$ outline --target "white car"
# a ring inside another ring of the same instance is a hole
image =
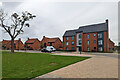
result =
[[[53,46],[47,46],[47,47],[42,49],[41,52],[50,52],[50,53],[56,50]]]
[[[52,46],[48,46],[47,45],[46,50],[51,51],[51,52],[57,50]]]

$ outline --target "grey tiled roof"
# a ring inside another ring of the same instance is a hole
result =
[[[76,32],[77,29],[73,30],[67,30],[64,34],[63,36],[73,36],[77,33]]]
[[[103,31],[107,31],[107,23],[99,23],[101,24],[96,24],[90,25],[79,27],[79,29],[75,32],[78,32],[82,30],[84,34],[85,33],[98,32]]]
[[[64,35],[62,36],[72,36],[79,32],[87,33],[96,32],[107,31],[107,23],[100,23],[98,24],[89,25],[85,26],[82,26],[75,30],[70,30],[66,31]]]

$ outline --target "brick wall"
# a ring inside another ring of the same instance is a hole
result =
[[[87,47],[89,47],[89,51],[97,51],[97,32],[95,32],[93,33],[82,33],[82,51],[87,51]],[[68,40],[66,40],[66,37],[63,37],[63,47],[64,45],[63,49],[66,50],[66,48],[67,46],[69,51],[70,49],[71,51],[73,46],[75,51],[76,49],[76,42],[77,44],[76,39],[77,33],[74,37],[74,40],[72,40],[72,36],[68,37]],[[107,32],[103,32],[103,38],[104,42],[103,40],[104,44],[104,51],[109,51],[109,44],[108,39],[109,41],[108,36],[108,32],[106,31]],[[72,41],[74,41],[74,45],[71,44]],[[66,44],[67,41],[69,44],[68,46]],[[88,39],[87,35],[89,35],[89,39]],[[94,39],[96,41],[94,44]],[[89,45],[88,46],[88,42],[89,40]],[[93,35],[95,34],[96,36]],[[96,49],[95,50],[95,48],[96,48]]]
[[[29,39],[28,37],[28,39],[25,43],[27,50],[39,50],[40,48],[40,42],[37,38]]]
[[[40,41],[38,40],[36,40],[33,44],[32,46],[33,50],[39,50],[40,48]]]
[[[110,40],[109,41],[109,51],[113,51],[114,50],[114,46],[116,44]]]
[[[68,48],[68,50],[72,50],[72,46],[73,47],[75,51],[76,49],[76,34],[74,37],[74,40],[72,40],[72,36],[68,37],[68,40],[66,40],[66,37],[63,37],[63,45],[64,43],[63,48],[65,51],[67,46]],[[66,45],[66,42],[68,42],[68,45]],[[74,45],[72,45],[72,42],[74,42]]]
[[[58,50],[62,50],[63,45],[62,44],[61,40],[59,39],[57,39],[55,43],[53,45],[54,48]]]
[[[109,43],[108,32],[107,31],[103,33],[105,34],[103,35],[104,37],[104,50],[105,52],[109,51]]]
[[[17,49],[22,50],[24,49],[24,45],[20,39],[16,45],[16,49],[19,50]]]
[[[81,36],[83,36],[82,39],[82,51],[87,51],[87,47],[89,47],[90,52],[91,51],[95,50],[94,49],[95,46],[97,51],[97,33],[85,33]],[[89,35],[89,39],[88,40],[87,35]],[[96,43],[94,43],[94,40],[96,40]],[[88,44],[87,40],[88,42],[89,40],[89,46]],[[96,34],[96,36],[93,35]]]
[[[21,40],[21,39],[17,40],[14,40],[14,43],[16,47],[13,49],[17,50],[20,49],[18,50],[23,50],[24,49],[24,45]],[[9,50],[12,48],[11,47],[11,41],[9,39],[9,41],[6,45],[5,51],[6,50],[10,49]]]
[[[62,50],[63,49],[63,45],[62,41],[58,38],[56,38],[56,39],[53,43],[52,41],[52,46],[57,50]],[[46,46],[50,46],[50,44],[49,39],[44,36],[43,37],[43,38],[41,42],[42,42],[42,45],[43,47],[45,42],[46,44]],[[52,39],[52,38],[51,37],[51,39]]]

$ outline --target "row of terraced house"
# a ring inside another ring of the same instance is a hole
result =
[[[48,46],[52,46],[57,50],[62,50],[62,46],[63,48],[62,43],[62,42],[58,37],[56,38],[50,38],[43,36],[43,39],[41,41],[37,38],[31,38],[33,39],[28,38],[28,39],[23,45],[23,42],[22,42],[20,37],[19,40],[15,40],[14,43],[14,49],[17,50],[39,50],[43,48]],[[11,40],[4,40],[0,43],[2,43],[2,49],[5,50],[10,50],[11,48]]]
[[[61,41],[59,37],[55,38],[50,38],[43,36],[43,39],[41,41],[37,38],[33,39],[29,39],[28,37],[28,39],[23,45],[23,41],[22,43],[21,39],[17,40],[14,41],[15,49],[18,50],[18,49],[21,50],[27,49],[28,50],[39,50],[43,48],[48,46],[52,46],[57,50],[66,50],[83,51],[105,51],[103,52],[113,51],[114,49],[114,42],[110,40],[109,35],[109,24],[107,19],[104,23],[94,24],[85,26],[81,26],[77,29],[72,30],[68,30],[64,33],[63,37],[63,41]],[[2,43],[2,49],[7,49],[8,51],[11,47],[11,41],[9,40],[4,40],[0,43]]]

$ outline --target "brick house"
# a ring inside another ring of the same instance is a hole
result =
[[[1,45],[3,46],[1,46],[3,50],[7,50],[8,49],[9,51],[10,47],[8,47],[8,42],[9,44],[10,40],[4,40],[0,43],[3,43]]]
[[[25,49],[30,50],[39,50],[40,48],[40,41],[36,38],[31,39],[27,38],[29,39],[25,42],[25,47],[24,45]]]
[[[21,40],[21,38],[18,39],[20,40],[14,40],[14,49],[17,50],[23,50],[24,49],[24,45]],[[10,50],[11,48],[11,40],[3,40],[2,43],[2,49],[5,50]]]
[[[114,49],[114,47],[115,43],[111,40],[109,38],[109,51],[113,51]]]
[[[58,37],[56,38],[50,38],[43,36],[43,38],[41,42],[42,46],[43,47],[52,46],[57,50],[62,50],[62,42]]]
[[[110,45],[109,40],[109,29],[108,20],[105,21],[107,22],[102,23],[89,25],[85,26],[82,26],[77,29],[73,30],[68,30],[64,33],[63,38],[63,49],[66,50],[75,50],[80,51],[78,50],[85,51],[109,51],[109,45]],[[112,48],[114,46],[112,45],[111,45]]]
[[[76,30],[68,30],[70,31],[66,31],[63,37],[63,50],[76,50]]]

